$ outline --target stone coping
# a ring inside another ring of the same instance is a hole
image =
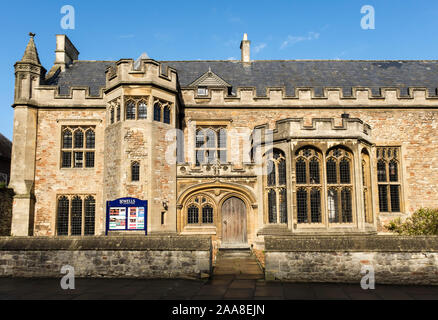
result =
[[[291,236],[287,237],[271,236],[265,236],[265,251],[268,252],[438,252],[438,236],[410,236],[388,235],[370,235],[362,236],[334,235],[332,236]]]
[[[0,237],[0,251],[46,251],[63,250],[68,251],[91,250],[126,251],[209,251],[212,249],[211,238],[207,236],[129,236],[125,237],[121,236],[91,236],[89,237]]]

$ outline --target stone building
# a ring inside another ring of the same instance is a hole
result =
[[[140,60],[96,61],[78,60],[79,52],[65,35],[56,35],[55,63],[48,71],[42,67],[32,33],[23,58],[15,64],[14,130],[10,187],[14,189],[12,235],[61,236],[100,235],[107,233],[107,201],[128,197],[147,200],[147,234],[211,235],[215,247],[233,246],[263,248],[265,235],[342,234],[369,234],[385,231],[384,225],[392,218],[407,216],[420,207],[438,207],[438,149],[436,145],[438,138],[438,61],[255,61],[250,59],[250,42],[245,35],[241,43],[241,61],[157,61],[144,56]]]
[[[9,181],[10,173],[11,158],[11,154],[12,144],[10,140],[5,137],[0,133],[0,185],[6,186]]]

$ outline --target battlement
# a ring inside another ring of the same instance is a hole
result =
[[[113,66],[108,67],[106,71],[106,92],[111,91],[111,89],[121,84],[154,84],[173,92],[177,92],[177,72],[172,68],[168,67],[164,67],[158,62],[152,59],[141,59],[140,64],[138,68],[135,67],[135,61],[132,59],[121,59]]]
[[[275,129],[272,130],[273,141],[293,139],[307,139],[312,138],[316,139],[320,138],[329,139],[359,139],[371,142],[371,127],[358,118],[350,118],[344,117],[340,120],[333,118],[312,118],[310,123],[303,118],[289,118],[276,121]],[[265,141],[269,128],[267,124],[254,127],[253,136],[257,131],[261,132],[258,136],[262,143]]]
[[[438,96],[434,95],[426,88],[419,87],[413,88],[409,88],[407,95],[402,95],[400,88],[380,88],[378,95],[372,88],[359,87],[353,87],[350,95],[345,95],[343,88],[324,88],[321,95],[316,94],[316,89],[311,87],[301,88],[295,88],[292,95],[288,95],[285,88],[279,87],[274,87],[266,88],[266,96],[257,96],[256,88],[252,87],[242,87],[236,88],[235,94],[231,95],[223,88],[212,88],[209,92],[207,96],[198,96],[195,89],[184,87],[182,90],[182,95],[185,106],[190,107],[202,106],[223,107],[235,107],[241,105],[257,107],[316,107],[329,107],[340,106],[353,107],[358,106],[376,107],[381,108],[386,106],[391,107],[421,107],[423,106],[438,107]]]

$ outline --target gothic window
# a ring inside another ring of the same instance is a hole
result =
[[[227,140],[226,131],[224,128],[216,127],[212,128],[202,128],[197,130],[195,140],[195,147],[196,165],[198,166],[204,163],[214,163],[218,160],[222,163],[227,163],[227,145],[226,138]]]
[[[277,223],[277,202],[276,193],[274,189],[270,189],[268,193],[268,207],[269,223]]]
[[[307,179],[306,176],[306,161],[303,159],[298,159],[296,162],[296,174],[297,184],[306,184]]]
[[[63,195],[58,198],[57,213],[56,232],[58,236],[68,236],[95,235],[95,207],[96,205],[94,196],[89,195],[85,196],[76,195],[70,196]]]
[[[79,128],[75,130],[74,135],[74,148],[83,148],[84,144],[84,133],[82,129],[80,128]]]
[[[69,128],[65,128],[63,134],[63,148],[70,149],[68,148],[72,148],[72,132]]]
[[[146,119],[147,117],[147,105],[145,101],[140,101],[138,104],[138,119]]]
[[[308,223],[307,201],[307,190],[304,188],[299,188],[297,191],[297,219],[298,223]]]
[[[368,153],[365,148],[361,153],[362,159],[362,171],[363,193],[363,198],[365,218],[365,222],[369,223],[373,223],[373,210],[371,198],[371,186],[370,163],[370,158]]]
[[[379,199],[379,212],[402,212],[401,203],[401,196],[400,167],[400,147],[378,147],[376,152],[377,158],[377,175]]]
[[[95,162],[95,127],[72,126],[62,127],[62,135],[61,166],[63,168],[94,168]]]
[[[82,200],[79,196],[75,196],[72,200],[71,209],[71,235],[73,236],[77,235],[81,235],[82,231]]]
[[[341,147],[336,147],[328,151],[326,157],[327,187],[327,197],[328,215],[329,223],[353,223],[352,195],[353,189],[351,167],[353,157],[351,152]]]
[[[69,217],[69,200],[67,197],[63,196],[58,199],[57,221],[57,233],[59,236],[63,236],[68,235]]]
[[[321,181],[321,171],[322,155],[316,148],[310,147],[305,147],[298,150],[295,154],[295,165],[297,190],[296,194],[297,210],[297,219],[298,223],[322,223],[321,191],[322,186]]]
[[[133,162],[131,165],[131,181],[139,181],[140,179],[140,164],[137,162]]]
[[[205,205],[202,209],[202,223],[208,224],[212,224],[213,222],[213,208],[209,205]]]
[[[267,196],[268,216],[268,222],[272,224],[281,223],[286,225],[288,221],[287,210],[287,184],[286,159],[283,151],[275,149],[267,154],[268,159],[266,163],[266,175],[265,192]]]
[[[115,117],[114,108],[111,108],[110,113],[110,123],[113,124],[115,120]]]
[[[161,104],[159,102],[155,102],[154,107],[154,121],[161,121]]]
[[[117,104],[116,111],[117,122],[118,121],[122,120],[121,119],[121,109],[120,104]]]
[[[129,120],[135,120],[136,116],[136,106],[134,101],[130,100],[129,100],[126,105],[126,119]]]
[[[163,122],[167,124],[170,124],[171,120],[170,117],[170,108],[169,106],[165,106],[163,112]]]
[[[199,221],[199,210],[197,206],[193,205],[191,205],[188,209],[188,215],[187,213],[188,219],[187,223],[190,224],[197,224]]]
[[[84,209],[85,214],[84,221],[84,235],[94,235],[95,233],[95,199],[93,196],[89,196],[85,198]]]
[[[214,211],[215,206],[213,201],[207,196],[201,194],[192,197],[188,202],[186,206],[187,208],[187,224],[192,225],[197,225],[201,226],[201,225],[205,224],[209,225],[214,223]]]
[[[94,149],[95,147],[95,131],[92,129],[88,129],[86,132],[86,148],[89,149]]]
[[[339,214],[338,205],[338,198],[337,189],[335,188],[331,188],[329,189],[328,190],[328,214],[329,222],[332,223],[339,221],[339,217],[338,212]]]

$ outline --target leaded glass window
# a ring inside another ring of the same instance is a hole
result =
[[[351,165],[353,157],[352,153],[343,147],[337,147],[329,150],[326,155],[327,187],[327,197],[328,219],[329,223],[352,223],[353,221],[352,192],[353,188],[351,172]]]
[[[157,101],[154,105],[154,121],[161,121],[161,104],[158,102]]]
[[[170,124],[171,122],[170,113],[171,115],[170,107],[166,106],[165,108],[164,106],[163,115],[163,122],[167,124]]]
[[[401,203],[401,199],[400,164],[400,147],[377,147],[376,153],[377,157],[377,174],[379,198],[379,212],[402,212]]]
[[[320,190],[315,188],[311,190],[310,195],[310,200],[311,218],[311,222],[314,223],[321,223],[321,201]]]
[[[58,198],[57,213],[56,234],[59,236],[67,236],[95,235],[95,218],[96,204],[95,197],[90,195],[86,196],[76,195],[65,195]]]
[[[68,148],[72,148],[72,131],[70,129],[66,129],[64,130],[63,139],[63,148],[70,149]]]
[[[307,223],[308,221],[307,199],[307,190],[303,188],[299,188],[296,194],[297,196],[297,219],[298,223]]]
[[[72,200],[71,209],[71,235],[73,236],[82,234],[82,200],[79,196],[75,196]]]
[[[89,149],[94,149],[95,147],[95,133],[93,129],[90,129],[86,131],[86,148]]]
[[[298,223],[322,223],[321,190],[322,186],[321,181],[321,171],[322,155],[319,150],[311,146],[298,149],[295,153],[296,182],[298,189],[296,194],[297,210],[297,219]]]
[[[84,146],[84,134],[83,130],[79,128],[80,129],[75,130],[74,135],[74,148],[83,148]]]
[[[195,147],[196,165],[198,166],[201,164],[208,163],[212,164],[218,161],[221,163],[227,163],[227,137],[225,128],[217,127],[213,127],[211,128],[202,128],[197,130],[195,140]]]
[[[269,223],[277,223],[277,195],[274,189],[270,189],[268,193],[268,207]]]
[[[147,105],[145,101],[140,101],[138,104],[138,119],[146,119],[147,117]]]
[[[268,223],[278,223],[287,224],[288,220],[287,209],[287,177],[286,160],[284,152],[275,148],[273,151],[267,153],[268,160],[266,162],[266,174],[265,191],[267,195],[268,217]]]
[[[205,205],[202,209],[202,222],[206,224],[212,224],[213,222],[213,208],[209,205]]]
[[[373,211],[371,191],[371,178],[370,157],[368,151],[364,148],[361,153],[362,161],[362,172],[363,198],[365,218],[365,222],[369,223],[373,223],[374,218],[373,217]]]
[[[131,165],[131,181],[139,181],[140,179],[140,164],[137,162],[133,162]]]
[[[197,206],[193,205],[188,208],[188,213],[187,215],[188,219],[187,223],[190,224],[197,224],[199,221],[199,209]]]
[[[95,156],[95,126],[64,126],[62,132],[63,132],[62,136],[61,165],[62,168],[94,168],[95,164],[94,158]]]
[[[58,199],[57,225],[57,235],[62,236],[64,236],[68,235],[69,219],[69,200],[67,197],[63,196]]]
[[[127,102],[126,107],[126,119],[129,120],[135,120],[136,116],[136,107],[135,102],[130,100],[130,101]]]
[[[118,104],[116,108],[116,113],[117,121],[120,121],[121,119],[121,108],[119,104]]]
[[[306,184],[307,179],[306,176],[306,161],[303,159],[298,159],[296,163],[296,174],[297,184]]]
[[[204,224],[206,225],[210,225],[214,223],[215,202],[208,196],[203,194],[197,194],[189,199],[185,206],[187,214],[187,218],[186,223],[192,226],[196,225],[201,226]]]
[[[329,222],[331,223],[335,223],[339,221],[338,201],[337,189],[332,188],[328,190],[328,214]]]
[[[95,198],[92,196],[87,196],[85,200],[84,206],[85,210],[84,209],[85,214],[84,221],[84,235],[94,235],[95,233]]]

